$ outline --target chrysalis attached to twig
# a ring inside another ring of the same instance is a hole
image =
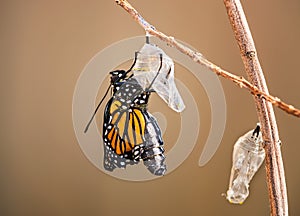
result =
[[[174,63],[172,59],[164,53],[164,51],[155,45],[146,43],[139,52],[138,58],[135,65],[133,69],[135,79],[136,79],[141,86],[145,89],[151,84],[153,90],[167,103],[169,107],[170,107],[177,112],[180,112],[184,110],[185,106],[181,97],[176,87],[174,79]],[[157,74],[157,70],[160,65],[159,56],[162,55],[163,59],[161,69]],[[154,79],[156,82],[151,83]]]
[[[261,165],[264,160],[265,156],[265,152],[262,146],[263,142],[259,124],[257,124],[256,128],[250,131],[238,139],[234,146],[232,161],[233,162],[231,172],[229,187],[226,198],[231,203],[238,204],[242,204],[249,195],[249,184],[251,180]]]

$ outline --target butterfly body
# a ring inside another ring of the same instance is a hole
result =
[[[148,112],[147,107],[148,101],[152,90],[144,90],[138,83],[134,77],[129,76],[127,72],[120,70],[110,72],[111,76],[111,84],[113,88],[113,95],[105,107],[103,128],[104,152],[104,168],[111,171],[117,168],[124,168],[129,164],[135,164],[142,160],[150,172],[156,175],[163,175],[166,171],[166,166],[164,163],[165,157],[164,155],[163,142],[160,129],[154,117]]]

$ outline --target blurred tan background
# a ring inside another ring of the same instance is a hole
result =
[[[86,159],[77,142],[72,125],[72,98],[77,79],[87,62],[99,51],[114,42],[144,33],[128,14],[116,5],[113,0],[99,1],[66,0],[62,1],[24,1],[12,0],[0,2],[1,88],[1,190],[0,215],[34,215],[184,215],[269,215],[269,206],[264,168],[259,171],[251,183],[250,196],[242,206],[230,205],[220,193],[226,192],[230,173],[232,145],[238,137],[252,127],[257,121],[253,100],[248,92],[221,78],[227,101],[227,122],[225,134],[220,147],[210,162],[205,167],[199,167],[198,162],[209,128],[210,119],[201,114],[201,130],[204,131],[192,153],[182,165],[173,172],[157,180],[136,183],[116,179],[101,172]],[[255,1],[243,1],[244,7],[254,38],[270,91],[280,98],[300,108],[299,91],[299,82],[300,18],[300,2],[296,0],[286,2],[277,0]],[[237,47],[227,17],[223,1],[184,1],[158,0],[146,1],[130,0],[148,21],[164,32],[190,44],[199,50],[209,59],[222,67],[239,75],[245,75]],[[300,215],[299,198],[300,194],[299,141],[300,119],[291,116],[275,108],[282,144],[282,151],[286,170],[290,215]],[[164,136],[167,151],[172,143],[172,134],[168,133]],[[204,106],[209,106],[206,97],[199,95],[199,101],[202,97]],[[155,97],[151,102],[151,109],[155,109]]]

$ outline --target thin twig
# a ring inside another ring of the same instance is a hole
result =
[[[257,96],[268,101],[274,105],[288,113],[297,117],[300,117],[300,110],[295,108],[295,107],[284,102],[280,100],[280,99],[262,91],[244,78],[230,73],[209,61],[200,53],[191,49],[176,41],[174,37],[168,36],[163,33],[159,31],[150,24],[139,14],[137,10],[130,5],[126,0],[115,0],[115,2],[123,8],[132,16],[135,21],[141,25],[146,32],[152,35],[157,37],[171,46],[175,47],[177,49],[188,56],[193,60],[198,63],[205,66],[218,75],[223,77],[234,82],[240,87],[249,90],[252,94]],[[248,53],[247,55],[251,56],[252,53]]]
[[[265,142],[266,162],[266,169],[267,181],[269,192],[269,198],[271,209],[271,216],[288,216],[288,203],[286,185],[284,169],[280,147],[279,135],[273,108],[271,104],[258,97],[254,97],[257,110],[257,114],[262,127],[262,134]],[[268,90],[261,66],[258,59],[254,43],[242,6],[239,0],[224,0],[224,2],[234,34],[240,49],[240,53],[245,67],[246,72],[252,84],[268,95]]]

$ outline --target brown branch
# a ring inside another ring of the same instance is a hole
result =
[[[236,83],[239,87],[244,88],[250,91],[254,95],[266,100],[281,109],[288,113],[297,117],[300,117],[300,110],[295,108],[295,107],[286,103],[282,101],[278,98],[271,95],[261,90],[257,87],[253,85],[248,81],[244,78],[233,74],[226,71],[214,64],[208,60],[200,53],[191,49],[176,41],[174,37],[168,36],[161,32],[157,30],[151,25],[139,14],[137,10],[130,5],[126,0],[115,0],[115,2],[128,12],[132,16],[135,21],[141,25],[146,32],[152,35],[157,37],[168,44],[174,47],[191,58],[191,59],[200,64],[205,66],[218,75],[223,77]],[[251,52],[246,54],[251,57],[252,53]]]
[[[273,108],[271,104],[258,97],[254,97],[257,110],[257,114],[262,127],[262,134],[265,142],[266,162],[266,171],[269,194],[269,198],[271,209],[271,216],[288,216],[288,203],[286,185],[283,162],[280,147],[279,135]],[[261,66],[258,59],[253,39],[241,4],[239,0],[224,0],[224,2],[234,34],[239,46],[241,55],[245,68],[247,74],[251,83],[268,95],[268,90]],[[277,104],[281,102],[280,100],[276,98]]]

